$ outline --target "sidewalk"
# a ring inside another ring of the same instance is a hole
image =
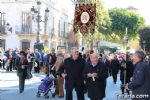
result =
[[[17,87],[18,89],[19,79],[17,75],[16,72],[17,71],[7,72],[4,70],[0,70],[0,90],[6,90],[13,89]],[[41,79],[45,77],[45,75],[40,73],[34,73],[33,76],[33,78],[29,80],[24,81],[27,82],[24,84],[29,85],[39,83],[41,82]]]
[[[18,78],[15,71],[11,72],[7,72],[3,71],[0,70],[0,100],[42,100],[45,98],[43,97],[37,98],[36,96],[37,88],[41,82],[41,79],[45,77],[46,76],[41,73],[39,74],[33,74],[33,78],[30,80],[26,80],[25,86],[25,90],[23,94],[20,94],[18,91]],[[116,97],[121,94],[120,85],[119,77],[118,76],[118,80],[117,84],[114,84],[111,76],[107,79],[106,96],[104,99],[105,100],[130,100],[128,99],[120,99]],[[51,97],[51,93],[50,96],[50,98],[48,99],[53,100],[64,100],[64,98],[60,99],[57,96],[54,98]],[[73,95],[74,100],[76,100],[76,94],[74,90]],[[89,97],[88,99],[87,94],[85,94],[85,98],[87,98],[84,100],[89,100]]]

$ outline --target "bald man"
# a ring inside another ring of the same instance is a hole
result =
[[[84,66],[84,70],[83,75],[86,81],[88,92],[88,97],[92,100],[102,100],[105,96],[106,80],[106,79],[108,76],[107,68],[104,63],[99,61],[99,57],[98,54],[94,54],[96,53],[90,55],[90,57],[91,63],[87,63],[85,67]]]
[[[65,60],[63,66],[60,68],[60,72],[62,76],[63,77],[65,78],[65,82],[66,96],[66,100],[73,100],[72,93],[72,92],[75,87],[75,90],[77,94],[77,99],[75,100],[84,100],[84,90],[83,92],[84,88],[83,89],[84,85],[84,81],[82,76],[84,67],[85,66],[85,62],[80,56],[79,58],[79,53],[77,48],[75,47],[74,46],[71,50],[71,57],[70,57],[66,59]]]

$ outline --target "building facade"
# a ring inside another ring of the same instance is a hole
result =
[[[37,35],[37,24],[35,15],[31,13],[31,9],[34,5],[35,9],[37,6],[37,0],[0,0],[0,47],[2,47],[6,50],[9,48],[18,48],[21,50],[26,50],[27,48],[31,48],[33,51],[34,45],[35,41],[36,43]],[[64,3],[58,2],[61,0],[38,0],[41,2],[40,13],[41,17],[40,28],[40,43],[41,41],[44,45],[45,46],[51,48],[51,47],[59,49],[61,47],[68,48],[68,42],[67,38],[69,30],[69,23],[70,23],[68,18],[69,14],[67,8]],[[48,8],[49,10],[48,16],[48,20],[45,20],[45,9]],[[66,1],[68,0],[64,0]]]

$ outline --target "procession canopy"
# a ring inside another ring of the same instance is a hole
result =
[[[96,3],[83,3],[81,4],[77,4],[75,5],[75,9],[74,24],[74,33],[77,33],[79,31],[83,34],[81,35],[85,35],[87,33],[94,33],[96,18]]]

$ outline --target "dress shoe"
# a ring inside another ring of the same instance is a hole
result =
[[[22,90],[18,91],[21,93],[24,91]]]
[[[64,98],[64,96],[59,96],[59,98]]]

